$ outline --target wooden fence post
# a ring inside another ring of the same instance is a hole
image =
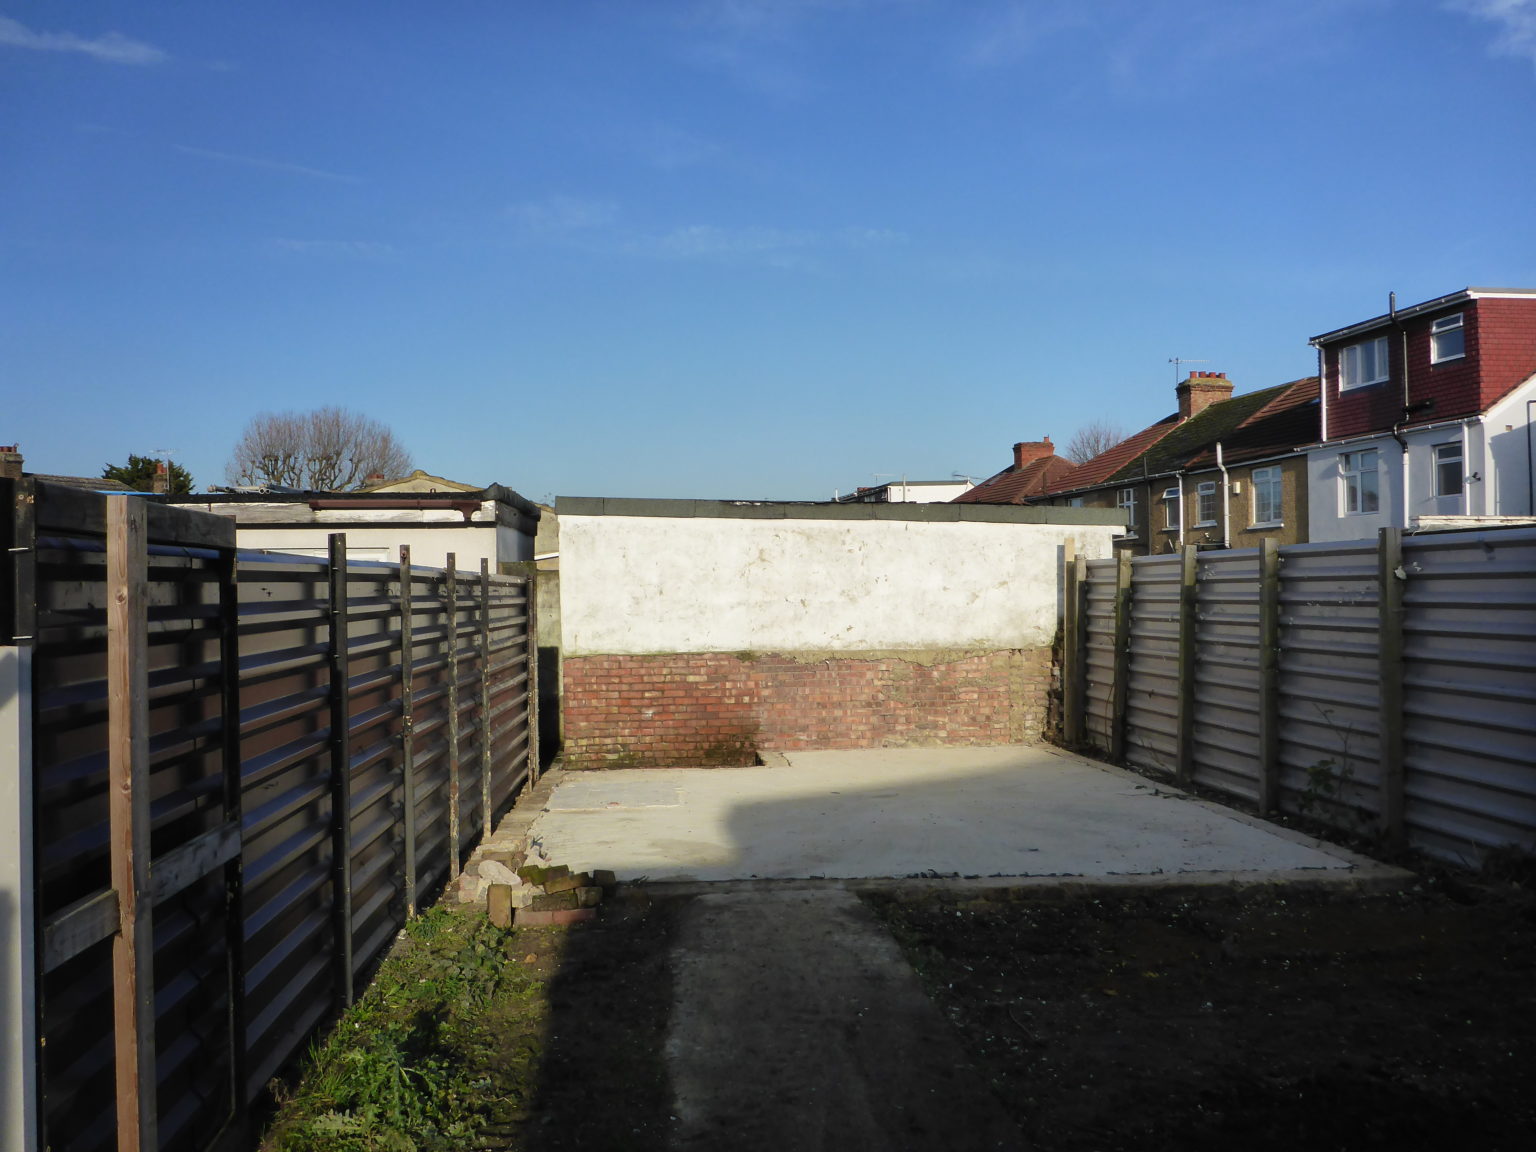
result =
[[[1082,745],[1085,740],[1083,706],[1086,697],[1085,688],[1086,669],[1084,654],[1086,616],[1085,601],[1087,586],[1087,558],[1077,551],[1076,541],[1069,541],[1063,555],[1062,697],[1062,739],[1067,746],[1075,748]]]
[[[352,898],[350,688],[349,597],[345,533],[333,533],[328,535],[330,651],[330,763],[333,926],[337,985],[341,1006],[350,1006],[355,999],[353,949]]]
[[[1117,557],[1114,612],[1113,689],[1110,756],[1113,761],[1120,762],[1124,756],[1129,690],[1132,591],[1132,566],[1130,551],[1122,548]]]
[[[1268,816],[1278,809],[1280,797],[1279,726],[1280,683],[1279,660],[1280,558],[1277,540],[1266,538],[1261,542],[1259,592],[1259,786],[1258,809],[1260,815]]]
[[[525,711],[527,731],[528,780],[530,787],[538,783],[541,767],[538,734],[538,649],[536,596],[537,578],[534,570],[530,567],[525,584],[527,599],[526,622],[527,637],[526,649],[526,679],[527,705]]]
[[[1182,783],[1191,783],[1195,774],[1194,751],[1194,731],[1196,700],[1196,671],[1198,659],[1197,636],[1198,619],[1197,608],[1198,549],[1192,545],[1186,545],[1180,551],[1180,587],[1178,617],[1177,685],[1176,778]]]
[[[145,502],[132,496],[106,498],[109,831],[111,882],[118,895],[119,930],[113,939],[113,984],[117,1141],[119,1152],[153,1152],[158,1148],[156,1098],[153,914],[150,896],[150,866],[147,600],[149,596]]]
[[[448,801],[449,883],[458,879],[460,872],[460,740],[458,691],[459,681],[456,553],[448,552],[446,559],[446,628],[448,639],[447,668],[448,756],[449,790]]]
[[[413,578],[409,544],[399,547],[400,617],[400,670],[404,859],[404,891],[407,920],[416,916],[416,811],[413,728],[414,722],[414,689],[413,674],[414,654],[412,630],[413,596]]]
[[[480,569],[478,627],[478,640],[480,660],[479,692],[481,772],[482,836],[489,837],[492,832],[492,775],[493,759],[491,741],[491,702],[490,679],[491,655],[489,618],[490,598],[489,558],[482,558]]]
[[[1380,828],[1387,843],[1395,849],[1406,844],[1404,741],[1403,737],[1404,689],[1403,667],[1406,571],[1403,567],[1402,533],[1398,527],[1384,527],[1379,531],[1378,552],[1378,623],[1379,645],[1378,654],[1379,694],[1378,720],[1379,738]]]
[[[241,681],[239,615],[238,554],[233,546],[219,549],[217,566],[220,627],[219,634],[221,677],[222,758],[225,826],[231,829],[238,848],[243,810],[243,759],[241,751]],[[228,1022],[230,1041],[232,1104],[235,1130],[243,1140],[247,1134],[247,1048],[245,994],[245,930],[242,851],[236,850],[223,866],[225,905],[226,974],[229,1000]]]

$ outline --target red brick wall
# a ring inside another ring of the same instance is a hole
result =
[[[1406,325],[1410,403],[1434,399],[1434,410],[1415,414],[1413,423],[1453,418],[1480,412],[1536,372],[1536,299],[1477,299],[1415,318]],[[1389,430],[1402,416],[1403,355],[1401,335],[1389,328],[1369,333],[1369,338],[1388,336],[1392,377],[1387,382],[1340,393],[1339,359],[1342,348],[1356,339],[1324,349],[1324,383],[1328,396],[1328,438],[1333,439]],[[1430,329],[1434,320],[1461,310],[1464,316],[1466,357],[1432,365]]]
[[[804,662],[785,655],[727,653],[568,657],[564,662],[564,751],[572,766],[645,767],[752,764],[758,751],[999,744],[1039,738],[1045,721],[1050,671],[1050,651],[999,651],[926,665],[894,657],[838,658]]]

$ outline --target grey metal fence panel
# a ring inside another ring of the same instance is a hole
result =
[[[1258,796],[1259,718],[1259,555],[1256,549],[1201,553],[1197,561],[1195,704],[1192,747],[1192,779],[1199,784],[1250,800]]]
[[[1085,740],[1100,751],[1111,748],[1113,695],[1114,647],[1115,560],[1088,561],[1088,582],[1085,598],[1085,623],[1084,664],[1087,688],[1083,694]]]
[[[1327,820],[1349,831],[1359,831],[1380,809],[1378,757],[1379,719],[1377,548],[1374,541],[1298,545],[1283,549],[1281,570],[1280,735],[1280,802],[1282,809]]]
[[[1131,646],[1129,665],[1129,691],[1126,713],[1125,754],[1128,762],[1138,767],[1172,773],[1177,769],[1178,665],[1181,558],[1176,554],[1134,558],[1132,565]]]
[[[1402,733],[1406,839],[1409,846],[1457,863],[1473,864],[1500,847],[1536,852],[1536,528],[1429,534],[1403,539],[1403,673]],[[1311,816],[1350,832],[1374,832],[1388,813],[1382,777],[1381,554],[1376,540],[1289,546],[1280,552],[1278,702],[1280,810]],[[1259,555],[1255,550],[1200,553],[1197,568],[1193,779],[1245,801],[1258,799],[1260,780]],[[1177,567],[1172,557],[1133,563],[1126,760],[1136,767],[1170,771],[1178,703],[1175,683]],[[1114,561],[1089,564],[1086,723],[1089,741],[1102,750],[1112,746]]]
[[[1405,584],[1405,717],[1406,819],[1411,843],[1449,859],[1474,863],[1485,850],[1514,844],[1528,852],[1536,848],[1536,531],[1524,529],[1405,537],[1403,560]]]

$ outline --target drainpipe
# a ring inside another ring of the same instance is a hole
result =
[[[1399,445],[1401,461],[1401,516],[1399,522],[1404,529],[1409,528],[1411,486],[1410,455],[1407,443],[1400,430],[1409,417],[1411,403],[1407,335],[1398,318],[1395,291],[1389,294],[1390,320],[1399,334],[1402,371],[1402,411],[1399,420],[1394,423],[1391,433]]]
[[[1178,505],[1179,510],[1178,543],[1181,549],[1185,544],[1185,531],[1186,515],[1184,481],[1184,474],[1180,471],[1177,475],[1179,492]]]
[[[1218,441],[1215,446],[1217,466],[1222,475],[1222,486],[1223,548],[1230,549],[1230,488],[1228,471],[1224,464],[1222,443]]]
[[[1463,515],[1475,515],[1472,505],[1472,494],[1469,485],[1473,482],[1481,482],[1481,470],[1474,472],[1471,467],[1472,459],[1470,449],[1469,424],[1463,424],[1461,430],[1461,440],[1463,475],[1463,490],[1462,495]],[[1485,506],[1483,513],[1488,512]]]

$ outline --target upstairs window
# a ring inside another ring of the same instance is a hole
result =
[[[1120,534],[1123,538],[1135,538],[1137,534],[1137,508],[1136,489],[1132,487],[1119,489],[1117,497],[1117,507],[1129,514],[1126,530]]]
[[[1279,466],[1254,469],[1251,475],[1253,512],[1253,526],[1276,526],[1282,524],[1282,472]]]
[[[1339,458],[1339,467],[1341,487],[1341,506],[1344,514],[1374,514],[1380,511],[1378,467],[1378,453],[1376,449],[1367,449],[1354,452],[1342,453]]]
[[[1178,531],[1181,526],[1181,492],[1179,487],[1175,486],[1166,489],[1163,494],[1163,498],[1165,513],[1165,531]]]
[[[1436,497],[1460,497],[1464,489],[1463,450],[1460,441],[1434,445],[1434,488]]]
[[[1465,357],[1465,330],[1463,324],[1463,314],[1459,313],[1434,321],[1431,328],[1432,364]]]
[[[1385,336],[1376,339],[1345,347],[1340,353],[1340,385],[1341,391],[1383,382],[1389,378],[1388,340]]]
[[[1217,499],[1216,490],[1217,486],[1214,481],[1200,482],[1197,488],[1197,512],[1198,518],[1194,526],[1198,527],[1213,526],[1217,520]]]

